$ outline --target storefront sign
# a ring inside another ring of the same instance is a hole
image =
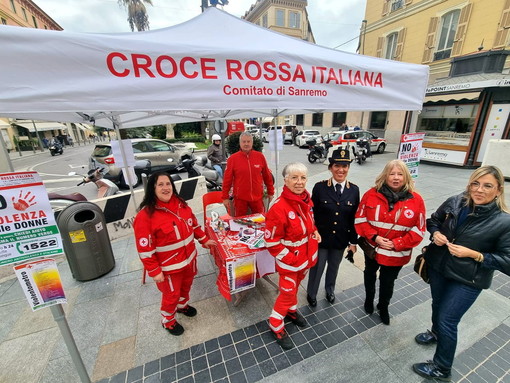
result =
[[[35,258],[63,254],[62,240],[51,208],[46,190],[38,173],[34,172],[21,172],[17,173],[8,173],[0,174],[0,266]]]
[[[400,145],[398,158],[404,162],[405,162],[413,178],[418,178],[418,169],[422,147],[423,140],[425,136],[425,133],[412,133],[410,134],[405,134],[401,136],[401,141]]]
[[[457,165],[464,165],[464,161],[466,156],[466,152],[432,148],[422,148],[421,159],[436,162]]]
[[[62,284],[55,260],[53,259],[44,259],[23,264],[14,267],[15,272],[27,299],[33,311],[56,304],[61,304],[67,302]]]
[[[484,88],[491,87],[503,87],[510,86],[510,79],[501,79],[499,80],[491,80],[470,82],[454,84],[440,85],[433,85],[426,88],[426,94],[433,93],[449,92],[457,90],[463,90]]]

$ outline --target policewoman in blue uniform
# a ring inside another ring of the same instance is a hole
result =
[[[349,150],[340,148],[332,152],[328,168],[333,176],[329,179],[321,181],[315,184],[312,193],[312,199],[314,206],[314,217],[316,226],[322,239],[319,247],[317,264],[310,269],[307,290],[307,299],[310,306],[315,307],[317,303],[317,294],[322,276],[327,265],[325,280],[325,287],[326,299],[332,304],[335,300],[335,286],[339,268],[344,252],[347,247],[354,253],[356,252],[357,234],[354,225],[354,219],[360,200],[360,194],[358,186],[347,180],[351,162]]]

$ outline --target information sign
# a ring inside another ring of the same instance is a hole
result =
[[[418,167],[420,159],[423,140],[426,133],[411,133],[409,134],[405,134],[401,136],[401,139],[398,158],[404,162],[405,162],[413,178],[418,177]]]
[[[67,303],[65,296],[64,291],[56,263],[54,259],[44,259],[30,262],[20,265],[14,267],[14,269],[22,288],[33,311],[56,304]]]
[[[46,190],[40,177],[37,172],[0,173],[0,266],[41,257],[58,255],[63,253],[62,240],[51,208]]]

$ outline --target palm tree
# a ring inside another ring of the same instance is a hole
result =
[[[127,9],[128,13],[128,20],[131,30],[134,31],[134,27],[136,26],[137,31],[142,31],[149,30],[149,24],[148,15],[144,3],[152,5],[152,0],[118,0],[119,7],[120,5]]]

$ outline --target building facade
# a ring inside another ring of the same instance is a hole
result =
[[[42,144],[44,138],[50,139],[53,135],[62,137],[67,136],[74,137],[75,141],[85,136],[81,129],[75,126],[69,126],[58,123],[42,123],[29,121],[9,119],[0,117],[0,126],[1,138],[8,150],[15,150],[17,149],[30,150]],[[60,31],[64,29],[57,23],[31,0],[0,0],[0,23],[3,25],[32,28]]]
[[[489,139],[509,138],[510,80],[509,40],[510,36],[510,0],[367,0],[365,15],[366,22],[361,38],[362,54],[406,62],[428,65],[430,69],[429,84],[421,112],[404,112],[388,111],[357,113],[348,113],[348,119],[359,119],[362,128],[373,130],[383,129],[385,138],[391,143],[398,143],[402,133],[425,132],[423,160],[463,166],[478,166],[482,161]]]
[[[244,15],[243,19],[265,28],[293,37],[314,43],[315,41],[311,26],[308,19],[308,14],[306,8],[307,4],[307,0],[257,0]],[[312,126],[312,120],[317,121],[317,117],[313,118],[312,115],[300,115],[296,116],[280,116],[274,119],[271,117],[262,118],[262,122],[266,125],[287,125]],[[322,114],[320,114],[321,126],[322,128]]]

